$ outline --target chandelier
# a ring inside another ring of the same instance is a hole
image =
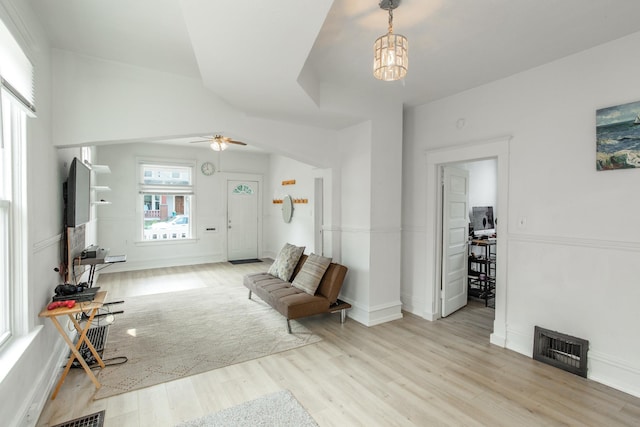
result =
[[[373,72],[375,77],[380,80],[389,81],[393,81],[401,79],[406,76],[408,65],[408,43],[407,38],[401,35],[393,33],[393,11],[399,4],[401,0],[382,0],[379,4],[381,9],[388,10],[389,14],[388,27],[388,33],[378,38],[374,44],[374,57]]]

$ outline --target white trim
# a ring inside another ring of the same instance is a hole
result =
[[[562,237],[555,236],[516,234],[509,233],[509,240],[514,242],[537,243],[565,246],[575,246],[579,247],[636,252],[640,252],[640,242],[621,241],[613,240],[608,240],[588,238]]]
[[[426,210],[426,271],[431,272],[426,275],[426,292],[430,300],[426,302],[425,313],[441,314],[440,289],[439,285],[441,272],[439,248],[441,244],[440,228],[441,192],[439,169],[446,164],[470,161],[491,158],[497,158],[498,168],[497,174],[498,188],[497,207],[501,215],[501,220],[497,227],[497,232],[500,237],[497,242],[497,254],[500,260],[497,264],[496,279],[496,301],[493,342],[500,342],[499,337],[506,336],[506,315],[507,287],[506,283],[508,256],[507,246],[508,242],[507,228],[508,218],[509,171],[509,147],[512,136],[504,136],[494,139],[464,143],[449,147],[441,147],[425,151],[426,163],[426,206],[431,207]]]
[[[345,233],[351,233],[358,234],[356,233],[375,234],[393,234],[402,232],[402,229],[399,227],[372,227],[374,228],[358,227],[344,226],[330,231],[341,231]],[[328,228],[322,228],[325,230],[331,230]]]
[[[60,241],[63,237],[62,233],[57,235],[56,235],[36,243],[33,245],[33,249],[34,253],[36,253],[46,249],[53,246],[61,244],[60,243]]]
[[[158,258],[136,261],[129,261],[121,263],[108,264],[108,268],[105,272],[113,273],[118,272],[137,271],[158,268],[162,268],[193,265],[209,264],[214,263],[225,262],[226,258],[223,254],[218,253],[199,256],[177,257]],[[97,270],[95,281],[99,276],[101,270]]]
[[[58,340],[50,352],[50,356],[47,360],[46,366],[40,369],[35,384],[39,384],[39,387],[32,387],[28,397],[24,400],[21,408],[16,411],[16,415],[14,419],[14,424],[9,423],[9,425],[29,426],[30,427],[35,426],[42,411],[48,400],[48,398],[62,372],[63,367],[68,358],[68,349],[63,340]],[[43,327],[41,324],[35,332],[39,332]]]
[[[339,298],[351,304],[352,308],[347,311],[347,316],[360,323],[368,327],[403,318],[402,309],[402,301],[396,301],[366,308],[352,300],[341,296]]]

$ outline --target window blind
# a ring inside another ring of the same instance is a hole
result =
[[[4,23],[0,20],[0,85],[6,89],[12,95],[25,107],[34,114],[36,110],[34,102],[34,77],[33,66],[9,30]]]

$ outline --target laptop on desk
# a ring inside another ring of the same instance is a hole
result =
[[[104,262],[105,263],[111,263],[126,262],[126,255],[109,255],[105,257]]]

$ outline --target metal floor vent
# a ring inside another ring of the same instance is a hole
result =
[[[544,363],[548,364],[583,377],[587,378],[587,355],[589,344],[588,340],[575,337],[535,326],[533,358]]]
[[[81,417],[76,419],[52,426],[53,427],[103,427],[105,410],[89,415]]]

